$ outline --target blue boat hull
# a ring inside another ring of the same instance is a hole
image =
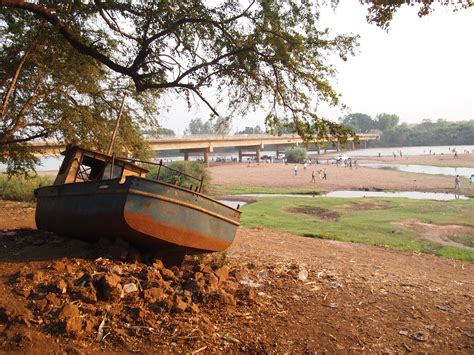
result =
[[[204,195],[169,184],[139,177],[130,176],[121,184],[118,179],[83,183],[75,183],[43,187],[37,190],[36,222],[39,229],[51,231],[62,235],[89,240],[95,240],[102,236],[124,239],[137,246],[154,249],[179,249],[191,253],[222,251],[230,246],[239,225],[240,211],[234,209]]]

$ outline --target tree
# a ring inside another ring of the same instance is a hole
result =
[[[185,135],[215,135],[213,134],[221,135],[225,135],[229,134],[230,130],[230,120],[223,118],[218,118],[214,124],[212,119],[204,122],[199,118],[196,119],[192,119],[188,127],[185,131]]]
[[[246,126],[245,129],[234,134],[237,134],[235,135],[250,134],[263,134],[264,132],[260,126],[258,125],[254,127],[252,127]]]
[[[389,129],[391,129],[397,126],[399,122],[399,118],[397,115],[393,114],[382,113],[376,115],[376,120],[375,118],[377,128],[383,132]]]
[[[166,128],[162,127],[157,127],[159,128],[154,128],[142,129],[141,131],[142,135],[146,135],[147,137],[154,138],[159,138],[163,136],[176,136],[175,132],[171,129]]]
[[[294,146],[289,148],[285,150],[285,157],[289,163],[303,163],[307,156],[307,150],[303,148]]]
[[[15,9],[23,14],[34,14],[43,25],[53,29],[69,43],[74,49],[133,81],[137,92],[152,90],[157,96],[167,89],[185,95],[190,105],[193,97],[202,100],[214,114],[218,116],[217,103],[224,101],[230,112],[229,116],[242,114],[262,106],[267,110],[266,123],[272,133],[280,133],[282,120],[288,119],[294,122],[295,131],[307,141],[315,137],[326,138],[330,135],[344,141],[351,131],[314,113],[314,101],[326,102],[330,105],[340,105],[339,97],[329,82],[336,72],[326,58],[334,53],[345,59],[352,54],[357,44],[356,36],[332,35],[325,29],[319,29],[317,25],[318,8],[313,1],[298,2],[283,0],[253,0],[244,8],[239,1],[208,2],[203,0],[181,1],[133,1],[53,2],[42,0],[33,3],[19,0],[0,0],[3,9]],[[211,86],[218,95],[211,101],[207,90]]]
[[[342,118],[342,123],[352,128],[355,132],[360,133],[366,133],[373,129],[377,129],[377,123],[369,115],[360,113],[353,113],[348,115],[347,115]]]
[[[399,8],[405,6],[418,6],[418,15],[421,17],[425,16],[433,12],[436,6],[443,6],[453,11],[457,11],[461,9],[465,9],[469,7],[474,6],[474,2],[472,0],[460,1],[441,1],[436,2],[432,0],[393,0],[375,1],[359,0],[363,4],[369,4],[367,18],[368,22],[373,23],[380,27],[387,29],[394,15]]]
[[[185,135],[199,135],[214,134],[212,124],[210,121],[203,122],[200,117],[195,119],[192,119],[189,124],[185,131]]]
[[[78,56],[76,51],[55,31],[28,13],[8,12],[2,9],[0,13],[0,91],[1,97],[0,124],[0,163],[6,163],[9,173],[32,171],[37,160],[27,148],[26,143],[38,139],[52,139],[66,143],[75,142],[85,146],[103,150],[107,147],[124,91],[130,89],[126,82],[106,72],[102,66],[88,57]],[[139,97],[135,94],[128,98],[121,122],[120,133],[115,145],[117,153],[131,152],[136,155],[144,155],[147,149],[138,132],[138,123],[145,121],[141,118],[144,111],[152,111],[147,105],[149,95]]]

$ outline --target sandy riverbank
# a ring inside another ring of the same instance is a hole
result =
[[[210,168],[212,179],[212,184],[219,186],[228,185],[258,187],[292,188],[314,190],[323,192],[339,190],[358,190],[363,189],[374,190],[439,192],[454,193],[454,177],[438,175],[418,174],[389,170],[360,167],[356,168],[348,168],[340,167],[330,164],[311,165],[305,171],[302,164],[298,164],[298,174],[294,174],[294,164],[253,164],[249,166],[243,164],[229,164],[217,165]],[[411,164],[428,163],[435,165],[437,158],[431,157],[418,156],[403,160],[395,160],[394,163],[407,163]],[[474,197],[474,184],[470,184],[467,178],[462,178],[460,193]],[[474,155],[462,156],[456,164],[474,164]],[[327,168],[327,180],[319,180],[317,171]],[[312,170],[316,170],[316,182],[311,182]],[[380,159],[380,162],[387,162],[388,158]]]

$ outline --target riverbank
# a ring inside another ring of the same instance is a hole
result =
[[[253,193],[277,192],[284,193],[288,191],[294,192],[327,192],[341,190],[411,191],[432,192],[456,193],[474,197],[474,184],[470,184],[467,178],[461,178],[461,189],[454,191],[454,178],[449,176],[408,173],[391,170],[362,167],[347,168],[330,164],[323,164],[311,165],[305,170],[302,164],[297,164],[298,171],[295,176],[294,169],[295,164],[268,164],[264,163],[247,165],[248,164],[224,164],[211,167],[212,184],[218,194]],[[327,169],[327,180],[320,179],[317,171]],[[312,183],[312,174],[315,170],[316,180]],[[429,161],[420,157],[412,161]]]

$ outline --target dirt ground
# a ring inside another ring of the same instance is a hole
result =
[[[78,354],[102,351],[202,353],[227,352],[308,352],[315,351],[346,352],[350,351],[472,353],[474,349],[474,265],[439,257],[402,252],[379,247],[300,237],[261,229],[240,228],[233,244],[226,254],[202,260],[188,260],[181,270],[175,268],[167,269],[157,262],[151,265],[143,264],[132,247],[110,256],[105,252],[112,248],[103,243],[90,244],[36,231],[33,222],[34,205],[0,201],[0,350],[33,353],[56,351]],[[250,172],[261,168],[248,168]]]
[[[390,170],[366,168],[362,167],[354,168],[347,168],[330,164],[310,165],[305,171],[302,164],[298,164],[297,177],[294,173],[294,164],[286,164],[281,163],[269,164],[264,163],[247,165],[242,163],[240,164],[227,164],[217,165],[210,168],[213,185],[229,185],[286,188],[312,189],[323,192],[341,190],[371,190],[441,192],[454,193],[454,177],[438,175],[419,174],[407,173]],[[467,178],[461,178],[461,188],[457,193],[474,196],[474,184],[470,184]],[[327,180],[319,179],[317,171],[327,168]],[[312,170],[316,171],[316,182],[311,182]]]
[[[474,168],[474,153],[467,154],[461,153],[455,159],[453,154],[449,154],[425,155],[409,156],[406,160],[406,158],[398,158],[394,159],[391,157],[383,157],[379,158],[375,157],[369,160],[372,162],[388,163],[399,164],[414,164],[429,165],[438,166],[465,167],[469,167]]]

